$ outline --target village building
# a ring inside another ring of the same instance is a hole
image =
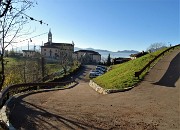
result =
[[[45,45],[43,46],[41,46],[41,54],[46,60],[51,61],[57,61],[61,63],[66,62],[72,62],[72,55],[74,51],[74,44],[73,40],[72,43],[56,43],[52,42],[52,35],[51,30],[49,30],[48,37],[48,42],[43,44]]]
[[[142,51],[142,52],[135,54],[131,54],[130,57],[132,60],[136,59],[149,53],[147,52]]]
[[[120,58],[115,58],[112,60],[112,64],[116,65],[114,64],[120,64],[131,60],[131,58],[127,58],[119,57]]]
[[[32,50],[22,50],[23,54],[23,57],[32,57],[30,58],[35,57],[36,53],[36,51]]]
[[[77,60],[83,64],[96,64],[100,62],[101,60],[101,55],[97,52],[90,50],[78,50],[80,51],[75,51],[73,55],[73,59]]]

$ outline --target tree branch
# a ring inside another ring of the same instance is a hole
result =
[[[7,13],[11,3],[11,0],[7,0],[7,3],[4,5],[6,6],[2,14],[0,14],[0,19],[2,17]],[[2,0],[0,2],[0,6],[2,3],[3,5]]]

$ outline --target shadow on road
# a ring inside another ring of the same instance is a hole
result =
[[[16,111],[11,111],[10,121],[14,123],[11,124],[17,129],[23,129],[21,128],[28,130],[49,129],[47,128],[59,130],[61,125],[59,124],[62,124],[63,128],[62,128],[63,130],[65,126],[65,129],[101,129],[89,124],[79,122],[72,119],[68,119],[68,117],[64,117],[55,113],[50,112],[44,109],[43,108],[42,106],[38,106],[31,103],[27,102],[23,100],[23,96],[13,100],[14,103],[12,104],[17,104],[13,107],[16,107]],[[16,113],[18,111],[18,115],[20,116],[16,117]]]
[[[175,84],[178,79],[179,79],[180,75],[180,53],[178,53],[173,59],[170,64],[169,67],[166,72],[163,76],[158,82],[152,84],[163,86],[170,87],[176,87]]]

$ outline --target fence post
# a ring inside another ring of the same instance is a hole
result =
[[[138,77],[139,80],[139,72],[135,72],[135,77]]]
[[[45,65],[44,57],[41,57],[41,67],[42,71],[41,69],[42,73],[42,82],[44,82],[44,77],[45,73],[44,75],[45,68],[45,66],[44,63]]]
[[[7,100],[6,101],[8,100],[10,96],[9,92],[8,90],[7,96]]]

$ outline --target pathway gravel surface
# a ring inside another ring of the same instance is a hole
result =
[[[94,130],[108,130],[110,129],[117,130],[179,130],[180,128],[180,78],[179,80],[180,72],[180,49],[176,49],[170,53],[166,54],[151,70],[141,83],[136,87],[129,91],[105,95],[100,94],[94,91],[88,84],[88,80],[85,78],[89,71],[89,70],[95,66],[87,66],[75,77],[79,84],[73,88],[64,90],[26,94],[15,98],[10,102],[9,106],[11,111],[10,116],[10,120],[12,124],[16,129],[25,130],[81,130],[85,129]]]

